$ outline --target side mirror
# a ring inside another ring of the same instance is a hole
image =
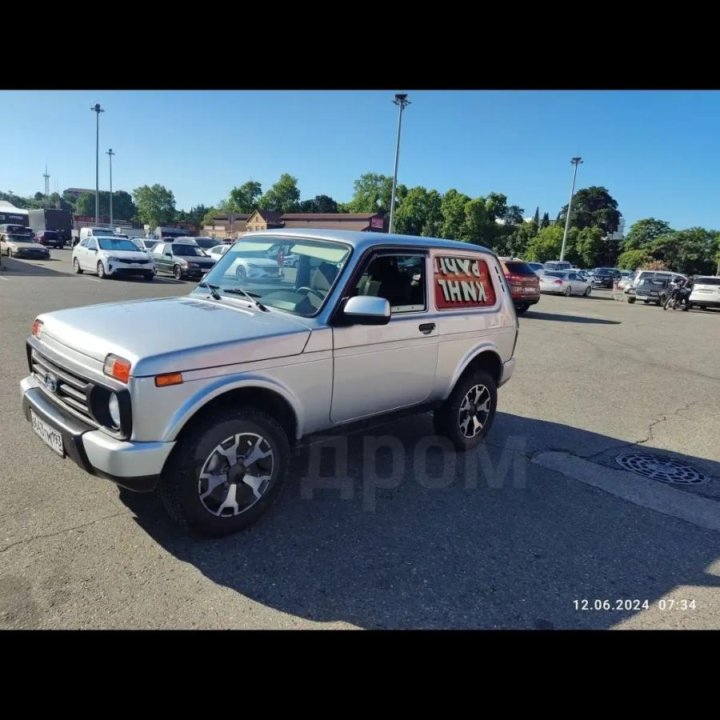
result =
[[[342,315],[350,324],[376,325],[385,325],[390,321],[391,315],[390,305],[387,299],[373,296],[357,296],[349,298],[346,303]]]

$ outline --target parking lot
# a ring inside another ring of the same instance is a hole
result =
[[[166,517],[155,496],[131,495],[59,458],[36,438],[22,415],[18,382],[28,373],[24,344],[34,318],[41,312],[102,302],[185,294],[196,285],[170,278],[110,280],[72,274],[69,249],[53,250],[50,262],[1,259],[6,269],[0,273],[0,478],[0,627],[7,628],[716,628],[720,625],[720,373],[720,311],[664,312],[661,308],[621,302],[609,291],[595,290],[590,298],[546,296],[521,318],[515,376],[500,391],[497,417],[486,446],[467,456],[457,456],[432,438],[432,420],[427,414],[369,427],[346,438],[321,439],[296,451],[291,481],[274,509],[249,531],[221,540],[198,540],[182,534]]]

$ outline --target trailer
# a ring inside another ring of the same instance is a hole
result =
[[[73,219],[72,215],[69,211],[57,209],[47,209],[29,209],[28,214],[29,226],[36,234],[47,230],[56,232],[61,239],[65,244],[70,243],[73,225]]]

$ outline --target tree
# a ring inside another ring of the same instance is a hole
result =
[[[627,250],[620,254],[617,261],[618,266],[623,269],[632,270],[642,267],[651,261],[651,257],[647,251],[634,249],[636,250]]]
[[[462,231],[466,219],[465,212],[465,205],[471,201],[470,197],[461,193],[454,189],[449,189],[443,196],[441,202],[441,208],[442,222],[440,235],[444,238],[453,239],[461,239]]]
[[[491,192],[484,200],[484,206],[487,213],[487,217],[489,221],[493,221],[504,218],[508,210],[507,201],[507,196],[501,193]]]
[[[278,181],[260,198],[260,207],[265,209],[283,213],[296,211],[299,203],[300,196],[300,192],[297,185],[297,179],[289,174],[285,173],[280,176]]]
[[[647,250],[658,237],[672,233],[673,231],[668,222],[651,218],[637,220],[631,227],[622,244],[622,251],[637,250]]]
[[[573,198],[570,225],[579,229],[583,229],[587,227],[600,227],[606,235],[616,232],[619,226],[620,217],[617,201],[612,198],[606,188],[597,186],[577,190]],[[564,225],[567,212],[567,205],[565,205],[560,212],[557,219],[558,223]]]
[[[220,212],[216,209],[211,207],[212,208],[208,208],[201,220],[201,226],[215,226],[215,216]]]
[[[541,223],[540,224],[540,228],[542,229],[548,227],[550,224],[549,213],[545,212],[542,217]]]
[[[338,213],[338,204],[332,197],[325,195],[318,195],[311,199],[300,202],[299,209],[300,212],[315,213]]]
[[[395,230],[399,233],[413,235],[436,236],[440,234],[443,220],[441,209],[441,198],[438,192],[434,190],[430,191],[423,187],[419,186],[408,190],[395,215]]]
[[[187,217],[188,221],[194,223],[195,225],[202,226],[206,215],[211,208],[207,208],[207,207],[201,204],[201,205],[191,207],[187,213]]]
[[[714,259],[717,241],[715,233],[700,227],[696,227],[663,235],[655,239],[649,249],[651,256],[655,259],[663,262],[674,271],[686,274],[712,274],[715,268]]]
[[[94,216],[95,212],[95,194],[87,193],[82,193],[78,198],[75,205],[76,214],[82,216]]]
[[[176,213],[174,193],[161,185],[156,184],[152,186],[143,185],[137,188],[132,192],[137,208],[137,217],[141,222],[155,227],[165,225],[173,221]]]
[[[517,226],[523,224],[524,220],[523,215],[524,209],[516,205],[509,205],[506,210],[503,217],[506,225]]]
[[[533,221],[537,229],[538,228],[540,227],[540,222],[539,207],[536,207],[536,210],[533,217]]]
[[[223,209],[225,212],[249,214],[259,207],[259,203],[262,193],[262,187],[260,182],[249,180],[242,185],[235,187],[230,191],[228,199],[223,204]]]
[[[115,191],[113,194],[113,218],[127,221],[131,221],[135,219],[137,213],[137,209],[131,195],[125,191]]]
[[[608,244],[603,235],[603,231],[597,227],[588,227],[579,231],[574,242],[574,249],[579,259],[579,263],[584,267],[596,267],[601,266],[608,262]]]
[[[459,239],[475,244],[482,245],[492,245],[495,238],[493,231],[495,226],[494,217],[487,207],[488,202],[483,197],[468,201],[464,207],[465,218],[461,228]],[[490,201],[491,207],[494,201]]]
[[[392,177],[374,173],[365,173],[354,182],[354,193],[352,198],[346,206],[349,213],[366,213],[370,212],[384,214],[389,213],[392,193]],[[406,186],[399,184],[396,189],[396,201],[404,198],[407,193]]]
[[[526,258],[532,261],[543,262],[559,258],[561,250],[563,237],[564,228],[559,224],[555,224],[541,230],[538,233],[528,244],[526,252]]]

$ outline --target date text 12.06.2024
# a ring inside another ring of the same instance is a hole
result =
[[[652,603],[646,599],[622,599],[577,599],[573,600],[574,609],[580,611],[637,611],[650,609],[651,605],[662,611],[674,610],[687,611],[696,609],[697,604],[695,599],[684,599],[662,598]]]

